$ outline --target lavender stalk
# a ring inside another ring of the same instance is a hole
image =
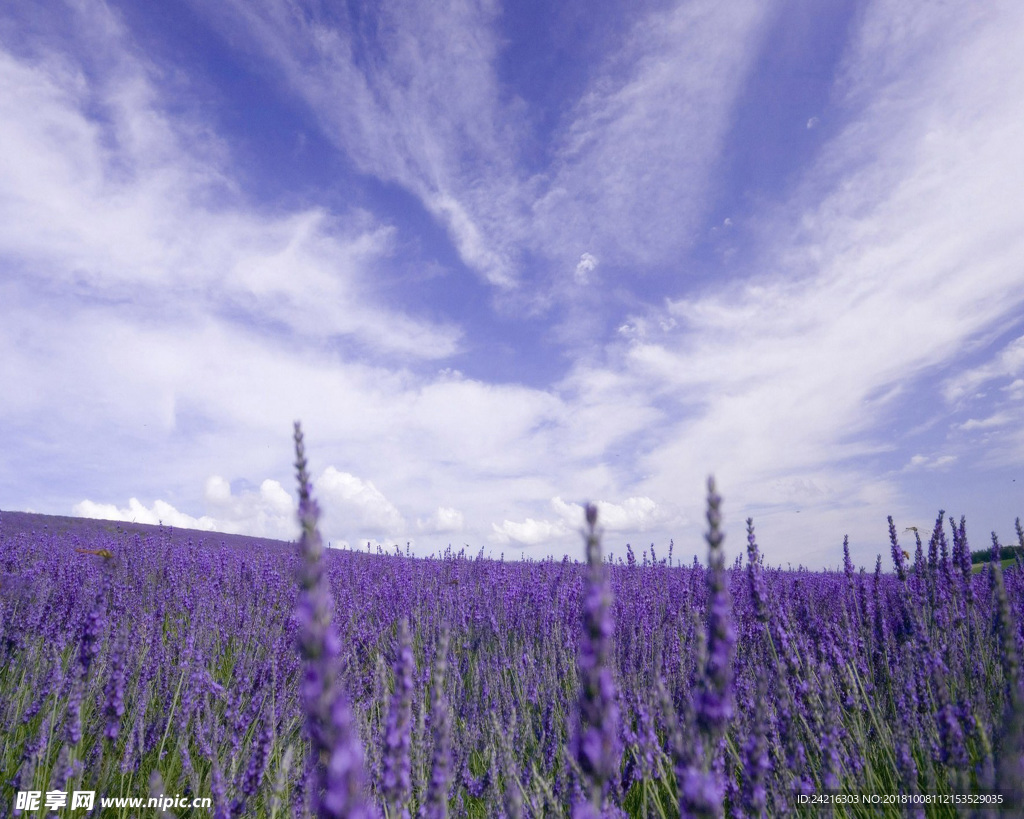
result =
[[[298,573],[301,590],[297,601],[296,616],[299,627],[300,652],[306,664],[301,691],[314,768],[314,807],[320,819],[368,819],[377,815],[365,798],[366,787],[363,752],[348,703],[340,682],[338,664],[340,643],[332,622],[333,604],[323,566],[323,543],[317,527],[320,511],[311,493],[300,424],[295,422],[296,467],[299,486],[299,519],[302,529],[299,549],[302,560]]]

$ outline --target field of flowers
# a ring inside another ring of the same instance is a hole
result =
[[[6,533],[0,518],[0,815],[15,815],[15,792],[87,789],[113,796],[154,793],[212,796],[214,816],[434,817],[763,816],[989,816],[992,793],[1001,796],[1000,816],[1024,815],[1024,695],[1020,665],[1024,617],[1024,571],[995,562],[973,575],[965,525],[939,513],[931,538],[907,561],[890,518],[892,571],[855,569],[848,557],[837,571],[783,571],[765,565],[748,520],[746,562],[724,566],[718,495],[708,482],[708,565],[680,566],[654,552],[603,560],[596,509],[586,509],[587,561],[503,562],[449,552],[435,559],[323,549],[297,427],[301,539],[243,551],[212,539],[175,546],[169,534],[148,538],[98,533],[94,539]],[[879,801],[899,793],[908,805]],[[828,806],[810,799],[833,794]],[[974,793],[976,804],[954,801]],[[107,809],[105,816],[138,815]]]

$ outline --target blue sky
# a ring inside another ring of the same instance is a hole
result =
[[[291,422],[302,419],[326,534],[333,544],[411,544],[421,555],[451,545],[509,556],[581,555],[582,502],[598,501],[608,549],[622,555],[625,543],[702,557],[704,482],[714,472],[723,495],[728,551],[743,549],[748,515],[770,564],[838,565],[845,533],[858,564],[888,552],[886,515],[929,531],[940,508],[966,519],[973,548],[983,548],[994,529],[1006,543],[1024,506],[1024,13],[1021,3],[789,2],[526,3],[464,2],[73,2],[5,2],[0,21],[0,508],[141,520],[287,538],[295,536]]]

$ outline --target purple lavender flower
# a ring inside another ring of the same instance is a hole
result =
[[[506,783],[503,802],[507,819],[523,819],[523,804],[519,786],[517,780],[517,775],[515,764],[508,753],[507,749],[503,749],[501,756],[504,770],[504,777]]]
[[[72,687],[70,696],[68,701],[65,719],[65,733],[66,741],[73,747],[81,741],[81,719],[80,712],[83,693],[83,684],[81,680],[77,680]]]
[[[991,585],[993,614],[993,628],[999,645],[1004,677],[1004,686],[1008,701],[1022,697],[1020,689],[1020,658],[1017,640],[1017,631],[1006,590],[1001,564],[998,557],[990,564],[991,570],[990,581]],[[996,533],[992,532],[992,551],[994,555],[999,555],[1001,548]]]
[[[1024,816],[1024,695],[1018,686],[1010,698],[1004,713],[1004,726],[999,744],[997,782],[998,790],[1005,795],[1005,810]]]
[[[906,740],[899,740],[897,744],[897,765],[901,775],[901,781],[902,787],[907,793],[916,794],[920,792],[918,784],[918,768]]]
[[[717,819],[722,816],[722,804],[724,793],[722,783],[714,771],[704,771],[694,766],[690,766],[685,770],[680,783],[680,816],[694,819]]]
[[[959,532],[955,522],[951,515],[949,521],[951,525],[953,536],[952,556],[951,557],[954,567],[962,570],[962,565],[964,548],[963,543],[959,536]]]
[[[724,537],[721,531],[720,497],[716,491],[713,477],[708,479],[707,517],[709,529],[706,539],[709,546],[707,640],[706,658],[698,682],[696,709],[696,724],[700,731],[704,760],[694,759],[678,773],[680,817],[708,817],[716,819],[722,816],[724,789],[720,771],[711,765],[713,752],[733,715],[733,688],[732,655],[736,640],[726,576],[722,544]]]
[[[46,751],[48,745],[50,721],[48,716],[43,716],[38,733],[26,741],[22,751],[21,764],[12,784],[12,791],[29,790],[34,778],[36,767],[42,754]]]
[[[124,702],[124,695],[126,671],[125,666],[125,637],[121,634],[114,642],[110,658],[110,675],[106,688],[106,703],[104,711],[106,718],[104,734],[107,740],[112,741],[117,739],[125,709]]]
[[[231,811],[232,816],[244,816],[247,801],[254,796],[265,773],[270,754],[271,733],[269,728],[265,723],[260,732],[256,745],[241,782],[240,795],[233,801]]]
[[[314,773],[314,805],[320,819],[368,819],[376,815],[365,798],[365,776],[363,752],[348,704],[340,683],[338,665],[340,643],[332,624],[333,604],[323,566],[323,544],[318,528],[319,509],[311,494],[300,424],[295,422],[296,465],[299,488],[299,518],[302,528],[299,550],[302,560],[298,571],[301,590],[297,600],[296,617],[299,629],[299,646],[306,665],[300,692],[307,717],[306,726],[310,738]]]
[[[844,559],[844,573],[847,579],[852,585],[855,575],[855,568],[850,555],[848,535],[844,535],[843,549]]]
[[[940,510],[929,542],[928,557],[928,568],[933,575],[937,570],[939,565],[939,547],[944,535],[942,526],[945,514],[945,510]]]
[[[716,492],[713,478],[708,479],[708,513],[709,532],[706,537],[709,547],[709,602],[707,632],[707,658],[698,705],[698,723],[707,736],[718,736],[725,728],[733,714],[732,669],[732,656],[736,641],[736,633],[732,618],[731,605],[727,587],[722,544],[724,537],[720,530],[721,518],[719,510],[721,499]]]
[[[420,819],[446,819],[448,807],[448,797],[451,763],[451,718],[444,694],[449,636],[447,626],[442,631],[436,651],[431,698],[431,730],[433,742],[432,769],[425,802],[420,811]]]
[[[872,590],[873,600],[873,637],[872,656],[875,674],[875,684],[880,688],[884,688],[888,685],[890,673],[887,651],[887,636],[885,614],[883,605],[881,571],[881,555],[877,556]]]
[[[895,527],[892,516],[888,516],[888,521],[891,545],[892,556],[898,579],[903,582],[906,578],[905,563],[905,556],[898,542]]]
[[[88,677],[90,668],[99,651],[99,646],[106,622],[108,603],[114,583],[114,574],[118,560],[109,549],[99,549],[81,551],[101,557],[101,581],[92,606],[84,621],[79,648],[79,658],[83,678]]]
[[[966,535],[965,528],[966,521],[964,516],[962,515],[960,520],[959,527],[955,527],[960,543],[961,560],[960,564],[960,568],[966,579],[969,580],[972,572],[972,557]]]
[[[407,617],[399,621],[398,650],[394,665],[394,689],[384,731],[385,749],[383,763],[383,793],[389,816],[408,818],[409,814],[407,804],[411,791],[411,748],[413,673],[414,661]]]
[[[742,774],[742,799],[744,815],[750,817],[765,817],[767,799],[766,778],[771,769],[766,735],[767,723],[766,705],[767,699],[766,687],[763,682],[758,687],[756,700],[754,720],[744,746],[744,766]]]
[[[763,623],[768,620],[767,602],[767,591],[762,573],[761,561],[754,533],[753,518],[747,518],[748,544],[748,577],[752,599],[755,607],[755,611],[758,621]],[[848,546],[846,552],[848,560]]]
[[[578,659],[578,672],[580,681],[579,720],[573,742],[576,760],[584,776],[588,802],[595,810],[600,810],[605,785],[611,782],[619,772],[621,759],[618,731],[619,713],[616,701],[616,690],[611,668],[613,629],[611,591],[602,561],[600,534],[597,528],[597,507],[589,503],[585,510],[587,527],[585,534],[588,569],[583,615],[583,629]]]
[[[99,651],[99,644],[105,622],[105,614],[102,604],[102,597],[100,597],[93,608],[86,617],[79,646],[79,661],[81,669],[81,675],[83,679],[87,678],[92,664]]]

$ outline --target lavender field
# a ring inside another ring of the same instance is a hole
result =
[[[1024,699],[1020,667],[1024,617],[1024,571],[995,561],[973,575],[966,523],[939,514],[929,540],[900,544],[891,519],[892,552],[868,570],[855,568],[837,542],[837,570],[819,572],[770,569],[747,521],[747,561],[724,566],[719,497],[708,483],[708,565],[681,566],[656,550],[603,557],[596,509],[586,510],[587,562],[503,562],[448,551],[434,560],[323,549],[299,437],[300,540],[245,550],[210,539],[177,544],[167,529],[154,538],[100,532],[90,539],[9,532],[0,519],[0,815],[12,814],[16,791],[88,788],[111,796],[161,792],[213,797],[214,816],[472,816],[989,816],[993,793],[1003,798],[996,815],[1024,815]],[[824,807],[808,797],[834,795]],[[888,805],[871,797],[904,797]]]

